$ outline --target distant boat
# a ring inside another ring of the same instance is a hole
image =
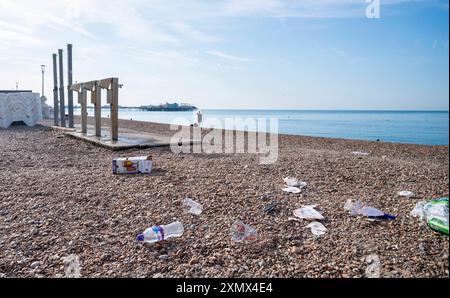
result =
[[[141,106],[140,105],[139,110],[146,111],[194,111],[198,109],[198,108],[192,105],[184,103],[179,104],[177,103],[165,103],[167,104],[155,105],[151,105]]]

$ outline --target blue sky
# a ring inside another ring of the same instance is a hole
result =
[[[12,89],[18,81],[19,87],[40,91],[40,64],[46,64],[46,96],[52,101],[51,54],[68,43],[74,44],[74,80],[81,81],[117,76],[124,85],[120,92],[120,104],[130,106],[175,101],[189,102],[202,108],[261,109],[449,109],[449,18],[448,1],[436,0],[381,0],[380,18],[368,19],[365,12],[368,5],[365,0],[220,0],[214,1],[192,0],[181,1],[163,0],[140,1],[136,0],[108,1],[75,0],[45,1],[1,0],[0,8],[0,89]]]

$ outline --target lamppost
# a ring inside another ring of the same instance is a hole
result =
[[[44,96],[44,79],[45,65],[41,65],[42,77],[42,95],[40,96]]]

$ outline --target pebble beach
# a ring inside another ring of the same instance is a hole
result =
[[[258,156],[251,154],[175,154],[168,147],[113,151],[68,137],[44,124],[32,127],[14,125],[0,132],[0,277],[141,277],[145,278],[168,277],[299,277],[343,278],[368,277],[367,268],[372,264],[368,256],[377,256],[379,263],[379,277],[449,277],[449,237],[438,233],[409,214],[417,202],[449,195],[449,146],[430,146],[284,135],[279,135],[279,154],[276,164],[260,165]],[[152,154],[154,169],[151,174],[113,175],[111,169],[112,158]],[[135,236],[150,226],[170,223],[177,220],[182,221],[185,230],[183,236],[152,244],[137,242]],[[295,209],[314,203],[325,219],[321,222],[328,230],[317,239],[306,226],[310,222],[289,220]],[[397,215],[396,220],[375,222],[359,216],[352,216],[343,207],[348,199],[358,199],[387,213]],[[258,235],[254,242],[236,243],[231,240],[230,227],[237,219],[257,229]],[[165,124],[120,120],[119,127],[164,134],[173,134]],[[299,195],[282,192],[287,175],[307,182],[307,186]],[[182,200],[190,197],[203,205],[203,212],[198,216],[183,212]],[[398,197],[397,193],[404,190],[415,192],[415,198]],[[76,259],[76,268],[70,268],[68,257]],[[353,151],[368,152],[368,156],[354,156]],[[274,203],[273,212],[265,212],[265,207]]]

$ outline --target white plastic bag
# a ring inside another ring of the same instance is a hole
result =
[[[296,194],[301,193],[301,189],[297,187],[285,187],[287,188],[283,188],[282,191],[290,193],[292,193]]]
[[[319,222],[315,221],[307,225],[307,227],[311,229],[311,231],[316,237],[320,237],[320,236],[325,234],[327,230],[325,226]]]
[[[294,210],[294,212],[293,212],[296,217],[309,220],[323,220],[324,218],[321,213],[314,209],[315,205],[310,205]]]
[[[294,187],[303,188],[307,186],[307,183],[303,181],[301,181],[293,177],[287,177],[283,179],[287,186],[290,187]]]
[[[187,212],[198,216],[199,215],[202,213],[202,205],[199,203],[190,198],[186,198],[183,202],[183,209]]]
[[[366,152],[354,151],[353,153],[352,151],[352,155],[361,157],[363,156],[367,156],[370,154]]]
[[[399,191],[398,194],[398,196],[410,198],[414,197],[416,195],[413,192],[409,191]]]
[[[411,216],[415,217],[419,217],[419,218],[421,221],[424,220],[425,216],[424,207],[426,203],[426,201],[421,201],[417,202],[414,208],[410,213]]]
[[[349,208],[350,214],[354,216],[359,215],[365,216],[368,217],[374,217],[383,216],[385,213],[373,207],[367,206],[365,206],[362,202],[357,200],[356,202],[352,204],[347,201],[346,206],[347,204],[347,208]],[[345,205],[344,208],[346,207]]]

